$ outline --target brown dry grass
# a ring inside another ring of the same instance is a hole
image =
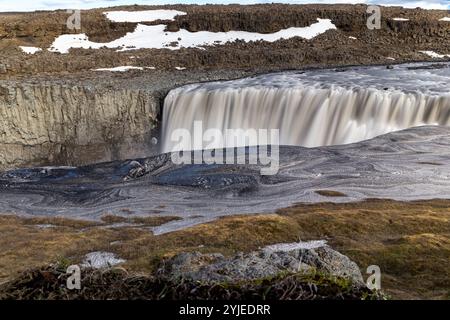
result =
[[[161,225],[173,221],[180,220],[183,218],[172,216],[166,216],[144,217],[126,217],[108,214],[101,217],[101,219],[103,222],[111,224],[120,223],[136,224],[147,227],[152,227]]]
[[[104,228],[105,224],[57,218],[39,218],[25,219],[12,216],[0,216],[0,232],[2,236],[0,240],[0,281],[8,279],[27,269],[65,259],[71,263],[78,263],[85,254],[94,251],[107,251],[116,253],[127,261],[124,266],[130,270],[148,272],[153,271],[162,258],[172,256],[177,253],[197,250],[205,252],[221,252],[225,254],[232,254],[237,251],[248,251],[256,249],[260,246],[288,240],[295,241],[295,236],[286,237],[286,235],[295,233],[288,219],[275,215],[225,218],[213,223],[201,225],[184,230],[155,237],[147,228],[130,227]],[[50,224],[56,226],[51,228],[39,228],[40,224]],[[154,222],[153,218],[142,218],[146,224]],[[116,223],[116,219],[105,219],[112,224]],[[249,229],[249,219],[253,226]]]
[[[327,197],[348,197],[344,193],[336,191],[330,190],[319,190],[315,191],[316,194]]]
[[[106,230],[99,232],[97,228],[84,228],[92,225],[83,222],[68,220],[61,223],[60,218],[53,221],[49,218],[41,219],[21,219],[11,216],[0,216],[0,262],[0,282],[19,271],[22,271],[33,266],[45,264],[53,262],[59,259],[63,256],[70,256],[75,255],[80,252],[88,252],[93,249],[104,247],[110,231]],[[48,224],[49,222],[57,227],[49,228],[40,228],[35,225],[40,224]],[[62,225],[56,226],[59,222]]]
[[[383,273],[382,284],[383,288],[394,297],[401,298],[425,298],[429,299],[450,298],[450,271],[448,267],[450,259],[450,201],[440,200],[407,203],[403,202],[376,200],[371,200],[361,203],[339,204],[302,205],[279,211],[282,216],[293,219],[299,226],[299,236],[303,239],[327,239],[333,247],[350,257],[363,269],[372,264],[379,265]]]
[[[102,250],[113,252],[128,261],[122,266],[132,272],[152,272],[163,258],[182,252],[196,251],[207,252],[220,252],[228,256],[238,251],[251,251],[270,244],[303,240],[327,239],[330,245],[358,263],[364,273],[367,266],[374,264],[381,266],[383,289],[394,298],[418,298],[435,299],[450,298],[450,272],[448,265],[450,258],[450,201],[441,200],[406,203],[384,200],[370,200],[362,203],[339,204],[328,203],[309,205],[302,204],[287,209],[279,210],[277,214],[227,217],[211,223],[195,226],[184,230],[158,236],[152,235],[148,230],[134,227],[108,228],[85,225],[71,221],[60,222],[60,226],[48,229],[40,229],[31,225],[29,220],[8,216],[0,216],[0,282],[13,276],[19,271],[63,259],[76,263],[88,252]],[[45,222],[55,224],[53,220]]]

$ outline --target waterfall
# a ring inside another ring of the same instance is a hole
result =
[[[166,98],[163,112],[162,151],[189,150],[190,145],[179,147],[177,141],[172,141],[171,134],[174,130],[184,128],[193,133],[194,121],[202,121],[203,130],[218,129],[224,131],[228,129],[279,129],[280,144],[313,147],[353,143],[369,139],[391,132],[424,125],[435,125],[446,126],[450,125],[450,103],[449,82],[443,83],[447,88],[438,88],[438,84],[428,87],[426,82],[418,82],[421,86],[416,90],[410,90],[402,80],[402,73],[398,72],[392,76],[403,88],[393,87],[388,78],[377,77],[381,84],[390,86],[386,88],[373,86],[375,76],[367,77],[368,68],[354,73],[353,83],[330,83],[331,76],[342,81],[342,77],[350,74],[331,72],[313,73],[310,78],[307,73],[297,74],[277,74],[226,82],[191,85],[172,90]],[[410,72],[411,78],[421,72]],[[436,76],[443,77],[441,70]]]

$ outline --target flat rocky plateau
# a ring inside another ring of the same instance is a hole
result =
[[[0,27],[2,77],[31,76],[38,74],[63,74],[68,75],[97,68],[130,65],[146,67],[152,66],[159,70],[172,70],[176,67],[186,67],[189,71],[194,69],[267,71],[339,65],[379,64],[410,61],[431,60],[420,51],[430,50],[448,55],[450,24],[440,19],[448,16],[448,12],[436,10],[406,9],[395,7],[383,7],[381,30],[368,30],[367,25],[367,5],[299,5],[265,4],[251,6],[233,5],[217,5],[195,6],[184,5],[168,6],[134,6],[82,11],[81,20],[81,30],[67,30],[66,23],[68,15],[65,11],[9,14],[1,14]],[[331,19],[338,29],[331,30],[311,40],[296,38],[269,43],[265,42],[238,42],[210,47],[205,50],[198,49],[166,50],[136,50],[117,52],[113,49],[91,50],[73,50],[68,54],[55,54],[45,50],[34,55],[28,55],[22,52],[18,45],[48,48],[58,35],[70,33],[86,33],[92,41],[104,42],[116,39],[135,29],[137,23],[112,23],[102,12],[116,10],[144,10],[148,9],[172,9],[186,12],[187,15],[175,17],[175,21],[156,21],[149,24],[166,23],[168,32],[175,32],[181,28],[193,32],[201,31],[224,32],[232,30],[265,33],[270,33],[291,27],[306,27],[315,22],[317,18]],[[394,18],[410,19],[408,21],[399,21]],[[95,73],[90,73],[91,77],[96,78]]]

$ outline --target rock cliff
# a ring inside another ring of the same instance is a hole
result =
[[[118,159],[141,157],[152,153],[151,139],[155,132],[159,107],[159,99],[147,91],[127,89],[120,90],[53,84],[40,84],[36,85],[13,82],[2,82],[0,86],[0,169],[11,167],[41,165],[75,165]]]

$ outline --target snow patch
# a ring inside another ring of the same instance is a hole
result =
[[[419,51],[419,52],[429,56],[433,58],[438,58],[442,59],[448,57],[450,57],[450,54],[445,55],[437,53],[433,51]]]
[[[39,229],[48,229],[55,228],[58,226],[51,224],[35,224],[37,225],[32,225],[35,227]]]
[[[181,11],[171,10],[147,10],[145,11],[109,11],[104,13],[108,19],[114,22],[128,22],[132,23],[143,22],[151,22],[161,20],[174,20],[175,17],[179,15],[186,15],[186,13]]]
[[[393,18],[394,21],[408,21],[411,19],[403,18]]]
[[[125,260],[115,257],[117,256],[113,253],[105,252],[91,252],[86,255],[84,261],[83,259],[82,267],[98,269],[110,267],[121,263],[125,262]]]
[[[279,251],[287,252],[291,251],[305,249],[303,250],[308,250],[315,249],[323,247],[327,245],[327,241],[325,240],[317,240],[313,241],[303,242],[291,243],[287,243],[277,244],[265,247],[263,250],[274,252],[281,252]]]
[[[349,39],[356,40],[357,40],[357,38],[352,36],[349,36]]]
[[[118,48],[118,51],[122,51],[142,49],[164,49],[177,50],[181,48],[188,48],[205,46],[242,40],[246,42],[263,40],[264,41],[273,42],[283,39],[289,39],[295,37],[301,37],[307,39],[311,39],[331,29],[337,29],[330,19],[317,19],[317,22],[308,27],[300,28],[292,28],[284,29],[272,34],[264,34],[241,31],[219,32],[215,33],[206,31],[192,32],[183,29],[176,32],[166,32],[166,25],[158,25],[150,26],[138,24],[134,32],[128,33],[123,37],[108,43],[98,43],[90,41],[85,34],[68,34],[57,37],[48,51],[63,53],[68,53],[71,48],[98,49],[103,47],[112,48]]]
[[[450,17],[445,17],[441,19],[439,20],[442,21],[450,22]]]
[[[156,70],[156,68],[152,66],[148,67],[144,67],[128,66],[117,66],[119,67],[106,68],[102,68],[94,69],[94,71],[98,71],[117,72],[125,72],[131,70],[142,70],[146,69],[151,70]]]
[[[143,67],[127,66],[117,66],[119,67],[107,68],[100,68],[93,70],[96,71],[101,71],[118,72],[125,72],[131,70],[141,70],[145,69]]]
[[[28,54],[35,54],[37,52],[42,51],[42,49],[37,47],[27,46],[21,46],[19,47],[23,50],[22,51]]]
[[[186,67],[175,67],[175,69],[181,71],[186,70]]]

